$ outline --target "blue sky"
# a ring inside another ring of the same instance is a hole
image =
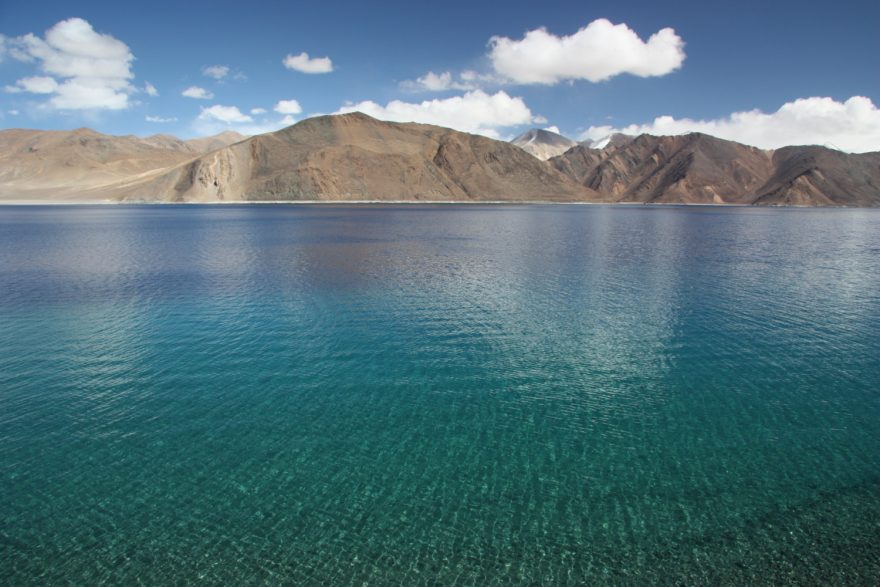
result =
[[[701,130],[768,148],[791,142],[826,143],[852,151],[880,150],[880,67],[879,2],[840,2],[814,9],[804,2],[690,2],[511,2],[375,3],[211,2],[6,2],[0,3],[0,126],[59,129],[89,126],[106,133],[144,135],[163,132],[189,137],[231,128],[246,132],[270,130],[314,114],[356,109],[387,119],[432,122],[506,139],[532,126],[554,127],[576,139],[597,138],[612,131],[672,133]],[[146,92],[147,82],[156,89],[156,96]]]

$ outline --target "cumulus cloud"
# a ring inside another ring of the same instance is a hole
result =
[[[657,135],[674,135],[699,132],[767,149],[773,149],[791,145],[819,144],[851,152],[880,151],[880,111],[868,97],[854,96],[842,103],[827,97],[811,97],[788,102],[772,113],[765,113],[759,110],[736,112],[726,117],[712,120],[677,119],[670,116],[662,116],[647,124],[634,124],[620,128],[609,126],[594,126],[586,130],[580,138],[595,140],[616,132],[634,135],[646,133]]]
[[[144,90],[146,94],[152,97],[158,96],[159,94],[158,90],[150,82],[146,82],[144,86]]]
[[[191,86],[182,91],[181,95],[185,97],[196,99],[201,99],[208,100],[214,97],[213,93],[201,87],[195,86]]]
[[[16,60],[35,64],[44,75],[20,79],[15,87],[27,92],[51,95],[45,107],[66,110],[104,109],[117,110],[130,107],[129,95],[137,90],[129,83],[134,76],[130,69],[134,57],[126,44],[110,35],[96,32],[88,22],[80,18],[71,18],[59,22],[47,30],[43,38],[30,33],[20,37],[4,39],[5,51]]]
[[[157,123],[167,123],[176,122],[178,119],[175,117],[171,117],[149,116],[149,115],[145,117],[146,122]]]
[[[458,80],[454,79],[452,73],[448,71],[437,74],[430,70],[428,73],[414,80],[406,80],[400,84],[402,89],[416,92],[421,91],[436,92],[452,90],[472,90],[478,87],[471,81]]]
[[[421,77],[416,80],[417,84],[427,90],[432,91],[439,91],[453,89],[463,89],[468,90],[472,88],[466,84],[459,84],[453,80],[451,72],[444,72],[439,74],[429,71],[426,75]]]
[[[450,70],[438,74],[431,71],[415,80],[406,80],[400,83],[401,90],[411,92],[441,92],[453,90],[468,91],[491,85],[498,85],[504,81],[491,74],[484,74],[471,70],[466,70],[455,76]]]
[[[535,118],[521,97],[512,97],[502,91],[490,95],[480,90],[473,90],[462,95],[443,99],[426,100],[419,103],[411,103],[398,100],[392,101],[384,106],[371,101],[365,101],[354,104],[348,104],[338,110],[337,114],[359,111],[379,119],[398,122],[417,122],[444,126],[466,132],[481,134],[495,138],[499,136],[498,129],[535,122]]]
[[[319,74],[333,72],[333,66],[332,61],[329,57],[311,58],[305,51],[297,55],[289,54],[284,58],[283,63],[286,68],[309,74]]]
[[[237,106],[213,105],[203,109],[192,125],[194,130],[198,135],[205,136],[217,134],[224,131],[233,130],[244,135],[255,135],[278,130],[296,122],[294,118],[289,114],[277,119],[264,118],[258,119],[243,113]],[[251,114],[255,116],[266,113],[266,109],[258,108],[251,109]]]
[[[664,28],[654,34],[645,42],[625,24],[614,24],[606,19],[597,19],[570,36],[556,36],[542,28],[528,31],[520,41],[498,36],[491,37],[489,57],[495,72],[516,83],[552,85],[565,80],[586,80],[597,82],[625,73],[641,77],[662,76],[680,68],[685,58],[683,40],[670,28]]]
[[[38,94],[51,94],[57,91],[58,87],[58,83],[54,78],[46,76],[36,76],[19,79],[16,83],[16,86],[7,86],[6,91],[10,93],[26,92]]]
[[[202,73],[204,76],[214,78],[212,79],[220,80],[224,78],[229,74],[230,70],[229,66],[221,65],[203,66]]]
[[[249,116],[244,114],[235,106],[214,105],[203,109],[198,118],[205,120],[214,120],[225,123],[240,123],[251,122],[254,120]]]
[[[276,103],[274,107],[274,111],[279,113],[289,115],[302,113],[302,109],[300,105],[297,100],[282,100]]]

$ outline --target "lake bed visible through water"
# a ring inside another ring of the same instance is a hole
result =
[[[880,571],[880,210],[606,206],[226,205],[222,206],[0,206],[0,582],[11,585],[175,583],[250,584],[632,584],[872,583]]]

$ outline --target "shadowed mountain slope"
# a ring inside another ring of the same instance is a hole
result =
[[[599,150],[580,145],[549,161],[555,167],[579,183],[611,198],[615,201],[678,203],[774,204],[820,206],[835,205],[880,206],[880,153],[848,154],[817,146],[788,147],[774,151],[767,151],[698,133],[677,136],[641,135],[633,140]]]
[[[765,151],[701,134],[658,137],[644,134],[620,146],[610,146],[601,150],[593,149],[580,145],[561,156],[551,160],[551,164],[582,184],[601,193],[608,194],[618,201],[704,203],[751,203],[757,188],[763,184],[772,172],[772,157]]]
[[[818,146],[788,147],[777,150],[773,155],[774,173],[758,191],[758,196],[753,203],[760,204],[789,205],[880,206],[880,153],[848,154]]]

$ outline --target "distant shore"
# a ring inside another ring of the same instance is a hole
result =
[[[150,201],[80,200],[0,200],[0,206],[111,206],[198,205],[202,206],[225,205],[576,205],[599,206],[647,206],[676,207],[680,206],[695,207],[730,208],[813,208],[874,209],[870,207],[846,206],[771,205],[712,203],[641,202],[598,202],[576,201],[547,201],[537,200],[519,201],[497,200],[477,201],[467,200],[260,200],[175,202],[163,201]]]

